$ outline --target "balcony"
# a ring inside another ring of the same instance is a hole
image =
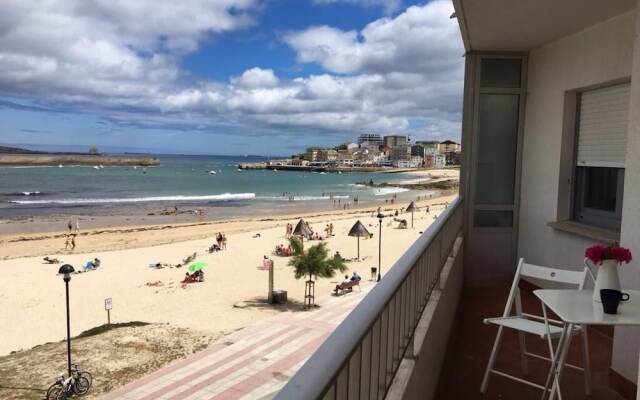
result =
[[[397,262],[389,272],[310,358],[277,396],[277,400],[300,399],[518,399],[539,399],[542,391],[493,375],[486,397],[478,392],[497,328],[482,324],[483,317],[501,315],[509,287],[487,288],[463,288],[463,198],[458,198]],[[612,332],[588,328],[593,383],[591,399],[624,399],[609,387],[609,366],[611,362]],[[517,335],[507,333],[499,354],[497,367],[520,376]],[[562,384],[564,400],[585,398],[582,373],[565,369]],[[543,383],[548,369],[547,362],[533,359],[527,379]],[[540,302],[524,286],[523,291],[523,310],[535,313],[540,313]],[[526,342],[533,353],[546,354],[546,343],[534,337]],[[574,345],[569,354],[569,361],[580,365],[579,349]]]

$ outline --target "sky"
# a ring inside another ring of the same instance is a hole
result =
[[[240,155],[244,154],[283,155],[299,152],[309,145],[331,146],[354,140],[359,133],[406,134],[414,140],[460,139],[464,59],[457,21],[450,18],[454,8],[449,0],[418,1],[402,0],[49,0],[4,0],[0,17],[0,144],[54,149],[80,150],[94,145],[104,150],[168,153]]]

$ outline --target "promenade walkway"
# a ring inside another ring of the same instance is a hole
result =
[[[258,322],[223,338],[205,350],[168,366],[103,396],[101,400],[121,399],[128,400],[169,400],[188,399],[192,400],[269,399],[273,397],[350,312],[374,285],[363,283],[361,292],[355,291],[339,297],[327,296],[316,301],[322,307],[311,312],[289,311]]]

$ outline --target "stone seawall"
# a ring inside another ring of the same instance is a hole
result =
[[[116,166],[118,165],[125,166],[155,166],[160,164],[159,159],[150,157],[107,156],[95,155],[60,155],[24,154],[22,155],[0,155],[0,165],[14,165],[18,166],[29,165],[102,165]]]

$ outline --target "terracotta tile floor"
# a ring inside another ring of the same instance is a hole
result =
[[[540,399],[541,390],[492,374],[487,395],[482,396],[479,392],[481,382],[497,330],[496,326],[483,324],[483,318],[502,315],[509,288],[465,288],[459,306],[458,315],[448,347],[447,357],[443,366],[438,389],[435,398],[440,400],[453,399],[515,399],[519,400]],[[611,358],[612,339],[607,333],[589,328],[589,343],[593,386],[591,400],[614,400],[624,399],[608,387],[608,369]],[[550,364],[544,361],[530,358],[528,377],[521,373],[517,339],[517,335],[514,331],[506,330],[495,368],[543,384]],[[580,371],[564,368],[561,386],[564,400],[585,399],[583,375]],[[542,314],[539,300],[530,292],[523,290],[523,310],[535,314]],[[529,334],[526,341],[528,350],[536,354],[548,355],[546,343],[538,337]],[[575,339],[572,343],[568,359],[572,364],[581,365],[579,342]]]

